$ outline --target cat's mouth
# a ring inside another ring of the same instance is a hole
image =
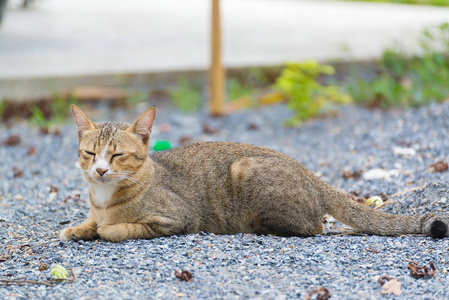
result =
[[[94,177],[92,178],[94,182],[99,183],[101,183],[105,184],[113,182],[113,179],[109,177],[104,177],[104,176],[102,177]]]

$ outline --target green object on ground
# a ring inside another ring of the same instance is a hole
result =
[[[385,2],[403,4],[415,4],[424,5],[443,6],[449,6],[449,0],[349,0],[351,1],[355,1],[374,2]]]
[[[51,271],[51,273],[54,277],[56,279],[66,279],[68,276],[68,271],[64,267],[60,265],[56,265]]]
[[[156,140],[153,146],[153,150],[156,151],[162,151],[166,150],[171,149],[171,145],[169,141],[163,140]]]
[[[294,116],[287,121],[287,125],[294,126],[299,124],[303,121],[319,116],[326,108],[332,108],[332,104],[342,104],[351,102],[351,96],[342,92],[337,85],[322,85],[319,81],[320,76],[326,75],[330,76],[334,74],[335,70],[332,66],[324,65],[312,60],[307,61],[294,63],[286,63],[280,77],[278,77],[275,83],[275,87],[284,94],[288,101],[287,106],[294,111]]]
[[[436,102],[442,102],[448,99],[449,93],[449,58],[447,54],[449,50],[449,23],[446,22],[440,25],[433,25],[423,30],[418,39],[419,48],[412,53],[409,47],[399,44],[392,48],[384,50],[382,58],[378,66],[378,73],[372,79],[363,72],[357,71],[346,81],[346,89],[358,103],[363,103],[370,107],[388,108],[393,107],[416,107]]]

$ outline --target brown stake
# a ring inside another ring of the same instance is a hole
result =
[[[212,9],[211,32],[211,56],[210,79],[210,111],[211,115],[215,116],[219,116],[223,115],[224,97],[224,72],[223,67],[221,61],[221,40],[220,17],[220,0],[212,0]]]

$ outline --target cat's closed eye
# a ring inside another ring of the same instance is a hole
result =
[[[120,154],[116,154],[112,155],[111,160],[110,158],[110,163],[112,163],[113,159],[119,157],[123,156],[123,154],[119,153]]]
[[[85,150],[84,152],[89,155],[94,156],[95,156],[95,153],[91,152]]]

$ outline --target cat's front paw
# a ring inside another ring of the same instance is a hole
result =
[[[81,240],[90,240],[94,239],[98,237],[96,230],[90,228],[86,229],[87,228],[74,227],[70,227],[63,230],[60,235],[60,240],[63,241],[67,241],[72,240],[76,241]]]
[[[116,224],[112,225],[103,225],[98,228],[98,233],[101,238],[107,241],[114,242],[119,242],[128,239],[126,232],[126,229],[120,224]]]

